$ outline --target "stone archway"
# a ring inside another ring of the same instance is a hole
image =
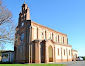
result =
[[[48,51],[49,49],[49,62],[53,62],[53,50],[52,46],[49,46]]]

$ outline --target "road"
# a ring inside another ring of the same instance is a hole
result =
[[[68,66],[85,66],[85,61],[74,61],[70,62],[66,62],[56,63],[59,64],[66,64]]]

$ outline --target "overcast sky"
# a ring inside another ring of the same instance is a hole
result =
[[[28,6],[30,10],[31,20],[38,23],[53,29],[57,31],[61,32],[68,35],[69,43],[71,46],[72,44],[72,48],[78,51],[78,55],[81,56],[85,56],[85,52],[84,54],[85,48],[85,0],[25,0],[28,5]],[[21,10],[21,7],[24,2],[24,0],[3,0],[4,4],[6,4],[7,7],[11,12],[12,10],[14,22],[17,24],[18,24],[18,20],[19,14]],[[10,43],[9,45],[7,44],[5,49],[6,49],[9,50],[7,49],[13,50],[13,47]]]

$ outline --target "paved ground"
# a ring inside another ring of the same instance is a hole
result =
[[[73,62],[68,62],[56,63],[59,64],[66,64],[68,66],[85,66],[85,61],[71,61]]]

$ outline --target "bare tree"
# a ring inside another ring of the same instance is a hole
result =
[[[3,48],[4,44],[9,43],[13,43],[14,41],[15,27],[15,25],[12,18],[12,13],[2,4],[2,0],[0,0],[0,44],[1,42],[0,46],[3,46],[0,48]]]
[[[3,51],[5,47],[4,44],[3,45],[0,41],[0,47],[2,51]]]
[[[11,12],[2,4],[2,0],[0,0],[0,25],[4,24],[5,23],[11,22],[12,16]]]

